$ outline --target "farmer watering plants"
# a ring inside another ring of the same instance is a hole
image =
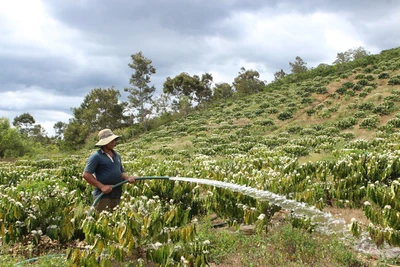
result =
[[[103,193],[103,195],[98,202],[95,209],[100,212],[104,210],[110,210],[119,205],[122,193],[122,187],[120,186],[113,188],[112,186],[126,180],[130,183],[134,183],[136,176],[129,176],[125,173],[120,156],[114,149],[116,141],[119,137],[113,133],[110,129],[103,129],[98,133],[99,141],[94,145],[100,149],[89,156],[82,177],[90,184],[94,186],[94,198],[96,198]]]

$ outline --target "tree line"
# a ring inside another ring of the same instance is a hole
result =
[[[135,127],[135,133],[144,132],[180,117],[186,115],[193,109],[203,108],[210,104],[235,96],[253,94],[265,90],[267,83],[261,80],[258,71],[249,69],[241,68],[237,76],[231,84],[225,82],[213,84],[213,76],[209,72],[201,75],[193,75],[183,72],[173,77],[167,77],[163,85],[162,94],[155,95],[156,88],[151,83],[152,75],[157,74],[151,60],[145,57],[141,52],[131,55],[131,61],[127,66],[133,70],[129,80],[129,87],[123,90],[128,93],[128,101],[120,101],[121,95],[120,91],[112,86],[108,88],[94,88],[84,98],[80,106],[71,109],[73,117],[66,123],[60,121],[54,124],[55,137],[48,137],[44,129],[39,124],[35,124],[35,119],[28,113],[15,117],[13,123],[14,129],[10,125],[8,119],[0,117],[0,157],[15,156],[22,156],[28,149],[22,149],[29,141],[46,145],[52,144],[62,149],[78,149],[84,145],[90,135],[104,128],[119,129],[129,127]],[[292,72],[288,74],[281,69],[274,74],[275,80],[268,84],[273,86],[288,77],[300,77],[304,73],[310,71],[301,57],[297,56],[294,62],[288,62]],[[341,66],[349,62],[370,55],[364,48],[361,47],[337,54],[336,60],[331,64]],[[11,136],[17,136],[20,141],[14,140],[14,147],[11,146]],[[324,67],[322,63],[317,69]]]

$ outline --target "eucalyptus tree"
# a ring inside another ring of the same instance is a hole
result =
[[[56,122],[53,126],[54,131],[55,129],[55,137],[58,139],[63,139],[65,128],[66,130],[67,125],[68,124],[61,121]]]
[[[152,104],[153,106],[152,98],[156,88],[149,85],[151,81],[151,75],[156,74],[156,69],[152,65],[152,61],[148,59],[143,56],[142,52],[141,52],[131,55],[132,63],[127,64],[135,72],[132,74],[129,82],[133,87],[123,89],[131,94],[128,95],[129,104],[129,108],[131,108],[136,116],[139,123],[145,123],[151,115],[152,111]]]
[[[366,51],[363,47],[360,46],[360,47],[354,49],[350,49],[344,52],[337,53],[337,55],[336,59],[333,63],[334,65],[346,63],[360,58],[363,57],[370,55],[370,52]]]
[[[213,95],[213,99],[217,100],[220,99],[224,99],[228,98],[232,96],[234,92],[231,85],[227,83],[217,83],[214,88],[213,91],[214,91]]]
[[[234,80],[233,85],[237,92],[243,94],[250,94],[260,92],[264,88],[265,84],[264,82],[259,79],[259,74],[257,71],[253,70],[246,70],[243,66],[238,74],[238,75]]]
[[[25,134],[27,137],[32,128],[35,123],[35,119],[33,117],[30,113],[24,113],[19,116],[15,117],[13,121],[13,125],[17,128],[18,128],[21,134]]]
[[[43,127],[39,124],[35,124],[33,128],[31,129],[30,134],[30,138],[32,138],[36,141],[41,142],[43,143],[46,139],[49,140],[47,137],[47,133]]]
[[[171,112],[171,98],[169,94],[162,93],[157,96],[154,101],[154,108],[156,112],[155,116],[159,116],[161,117],[166,114]]]
[[[188,73],[183,72],[173,78],[167,77],[167,78],[163,85],[163,90],[165,94],[170,94],[178,99],[177,101],[189,101],[189,105],[192,106],[196,101],[198,105],[205,103],[211,99],[212,93],[211,85],[213,81],[212,75],[208,73],[202,74],[201,78],[197,75],[190,76]],[[186,95],[187,99],[182,97]]]
[[[295,58],[295,62],[289,62],[289,64],[291,67],[292,68],[291,71],[293,74],[298,74],[304,72],[308,70],[306,66],[307,64],[308,63],[304,62],[302,58],[298,56]]]
[[[283,78],[287,75],[283,70],[282,68],[281,70],[274,73],[274,79],[275,81],[279,80]]]

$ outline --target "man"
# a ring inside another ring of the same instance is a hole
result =
[[[92,154],[89,158],[83,172],[82,176],[87,182],[95,187],[94,192],[94,196],[95,200],[102,192],[104,194],[97,204],[96,209],[100,212],[106,209],[111,210],[119,204],[122,193],[122,186],[112,188],[112,185],[118,184],[124,180],[128,180],[131,183],[135,182],[135,176],[128,176],[123,168],[120,155],[113,150],[119,137],[113,133],[110,129],[103,129],[98,134],[99,140],[95,145],[95,147],[100,147],[100,149]]]

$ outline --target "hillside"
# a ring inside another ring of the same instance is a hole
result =
[[[116,149],[121,155],[126,172],[140,176],[167,176],[168,180],[147,180],[125,188],[123,201],[114,212],[89,215],[92,188],[81,177],[88,155],[94,151],[92,147],[66,158],[35,160],[22,160],[0,163],[0,248],[0,261],[16,262],[21,259],[51,253],[52,249],[64,253],[46,267],[68,263],[72,266],[97,266],[99,259],[104,266],[195,266],[263,266],[371,266],[363,260],[371,253],[370,261],[390,262],[387,258],[394,255],[384,254],[381,249],[384,244],[395,248],[400,246],[400,91],[400,47],[338,66],[321,66],[298,75],[290,75],[267,86],[263,92],[246,96],[237,96],[196,110],[182,118],[131,139],[132,129],[123,129],[115,132],[122,136]],[[271,199],[254,196],[246,191],[247,187],[256,192],[273,193]],[[373,249],[358,250],[358,246],[372,243]],[[250,226],[250,235],[246,236],[240,230]],[[334,215],[333,219],[321,211],[330,211]],[[230,226],[216,231],[216,225]],[[358,239],[362,232],[369,238]],[[349,227],[354,239],[347,235]],[[396,256],[390,263],[399,263]],[[324,220],[315,221],[322,214]],[[340,228],[330,232],[336,226]],[[341,238],[342,231],[346,238]]]
[[[249,152],[260,147],[276,150],[293,150],[290,155],[300,156],[305,159],[324,159],[336,149],[347,148],[357,139],[370,140],[374,138],[388,138],[399,131],[400,123],[400,48],[382,52],[380,56],[374,56],[374,64],[360,63],[363,67],[350,68],[327,75],[314,77],[292,82],[293,77],[289,77],[279,85],[267,86],[265,91],[257,94],[229,99],[200,110],[144,136],[139,142],[145,139],[150,153],[168,154],[168,150],[179,150],[184,154],[201,154],[209,156],[223,156]]]

